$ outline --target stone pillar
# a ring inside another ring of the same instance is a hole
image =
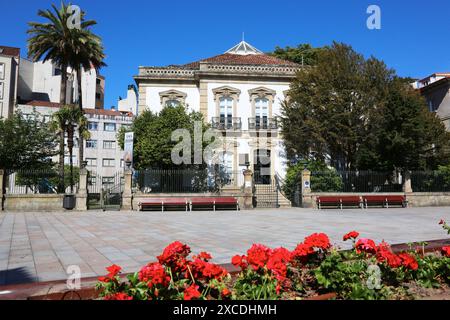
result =
[[[75,209],[78,211],[87,211],[87,182],[88,172],[86,168],[81,168],[79,172],[79,187],[77,191],[76,198],[76,205]]]
[[[311,208],[313,205],[313,203],[311,195],[311,171],[305,168],[302,172],[301,175],[301,187],[302,207],[307,208]]]
[[[406,171],[404,174],[403,192],[407,193],[411,193],[413,192],[412,188],[411,179],[411,175],[410,171]]]
[[[125,169],[124,176],[124,190],[122,196],[122,209],[125,210],[132,210],[132,170],[130,169]]]
[[[244,177],[244,193],[243,200],[241,205],[241,209],[246,209],[244,210],[253,209],[253,182],[252,178],[253,174],[251,170],[247,169],[243,171]]]
[[[0,211],[3,210],[3,205],[4,193],[7,191],[3,189],[4,179],[6,179],[7,178],[3,175],[5,174],[4,170],[0,169]]]

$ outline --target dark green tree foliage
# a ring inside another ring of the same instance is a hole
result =
[[[16,113],[11,117],[7,119],[0,119],[0,169],[46,169],[52,166],[51,157],[57,154],[57,147],[56,138],[49,126],[41,121],[38,113],[34,112],[28,119],[24,119],[20,113]]]
[[[124,135],[126,131],[134,131],[134,151],[133,156],[134,166],[136,169],[157,168],[185,168],[194,166],[193,156],[194,150],[194,122],[197,121],[201,124],[202,134],[206,131],[207,127],[204,123],[202,114],[198,112],[187,113],[185,106],[166,106],[158,115],[149,111],[145,111],[136,118],[130,130],[121,129],[119,132],[119,142],[122,147],[124,146]],[[171,140],[172,132],[178,129],[186,129],[190,132],[191,140],[191,165],[174,165],[171,158],[171,153],[174,146],[179,143]],[[197,165],[197,169],[205,165]],[[206,140],[203,144],[205,146]]]
[[[390,85],[388,98],[379,121],[374,127],[370,136],[361,148],[358,157],[359,169],[372,169],[381,171],[400,170],[404,169],[417,170],[437,169],[439,165],[448,163],[450,134],[446,132],[443,124],[435,115],[427,110],[425,100],[409,86],[399,79],[395,79]]]
[[[290,89],[289,99],[282,107],[282,130],[289,157],[323,161],[329,161],[331,165],[340,170],[374,169],[383,170],[432,168],[447,161],[448,135],[437,117],[427,111],[423,101],[403,80],[396,77],[394,71],[387,68],[383,62],[372,57],[368,59],[357,53],[349,46],[333,42],[333,46],[322,49],[318,55],[317,65],[312,68],[300,70]]]
[[[301,65],[308,66],[314,66],[317,62],[319,52],[323,49],[319,48],[314,48],[309,44],[301,44],[296,47],[292,47],[288,46],[283,48],[277,46],[274,51],[270,54],[276,57],[281,59],[286,60],[297,63]]]
[[[342,190],[343,184],[342,178],[339,175],[336,170],[332,168],[330,169],[325,163],[318,161],[311,161],[307,163],[300,162],[295,165],[289,167],[286,174],[283,190],[288,199],[293,200],[297,188],[301,186],[301,174],[305,167],[310,171],[317,174],[311,175],[311,187],[313,192],[337,192]]]

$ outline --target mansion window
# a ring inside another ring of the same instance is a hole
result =
[[[230,128],[232,126],[233,108],[233,101],[234,100],[229,97],[220,98],[219,106],[220,108],[220,122],[221,124],[225,124],[226,128]]]
[[[167,91],[159,92],[161,104],[164,107],[176,107],[181,105],[185,105],[187,103],[185,103],[187,95],[186,93],[176,90],[169,90]]]
[[[3,99],[3,89],[4,85],[3,82],[0,82],[0,99]]]
[[[213,117],[213,123],[214,127],[221,129],[232,129],[230,128],[240,129],[240,118],[236,118],[237,109],[237,105],[241,91],[238,89],[227,86],[223,86],[212,90],[216,104],[216,117]]]
[[[102,177],[102,185],[105,186],[110,186],[114,185],[115,179],[114,177]]]
[[[271,120],[272,114],[272,107],[276,93],[275,90],[263,87],[259,87],[254,89],[249,90],[249,94],[250,100],[252,107],[252,115],[249,119],[249,129],[271,129],[276,128],[276,122]]]
[[[261,128],[266,129],[268,124],[269,111],[268,108],[269,104],[269,100],[265,98],[258,98],[256,99],[255,100],[255,119],[256,129],[260,129]]]
[[[168,107],[177,107],[181,105],[181,102],[177,100],[171,99],[173,100],[168,100],[165,102],[165,106]]]

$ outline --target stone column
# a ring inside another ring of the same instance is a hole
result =
[[[87,180],[88,172],[86,168],[81,168],[79,172],[79,187],[77,191],[76,198],[76,205],[75,209],[78,211],[87,211]]]
[[[412,188],[411,179],[411,175],[410,171],[406,171],[404,174],[403,192],[406,193],[411,193],[413,192]]]
[[[125,169],[124,176],[124,190],[122,196],[122,209],[125,210],[132,210],[132,170],[130,169]]]
[[[305,168],[302,172],[301,175],[301,187],[302,207],[307,208],[311,208],[313,205],[313,203],[311,195],[311,171]]]
[[[253,209],[253,181],[252,179],[253,173],[251,170],[247,169],[243,171],[244,177],[244,193],[243,200],[241,205],[241,209],[246,209],[244,210]]]
[[[3,203],[4,193],[7,191],[3,189],[4,179],[6,179],[7,178],[3,175],[5,174],[4,170],[0,169],[0,211],[3,210]]]

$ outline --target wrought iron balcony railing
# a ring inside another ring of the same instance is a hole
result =
[[[222,117],[213,117],[212,120],[212,127],[213,129],[222,130],[239,130],[242,128],[242,124],[241,119],[240,117],[226,117],[228,118]]]
[[[278,122],[276,118],[258,117],[252,117],[254,118],[249,118],[248,121],[249,130],[275,130],[279,128]]]

